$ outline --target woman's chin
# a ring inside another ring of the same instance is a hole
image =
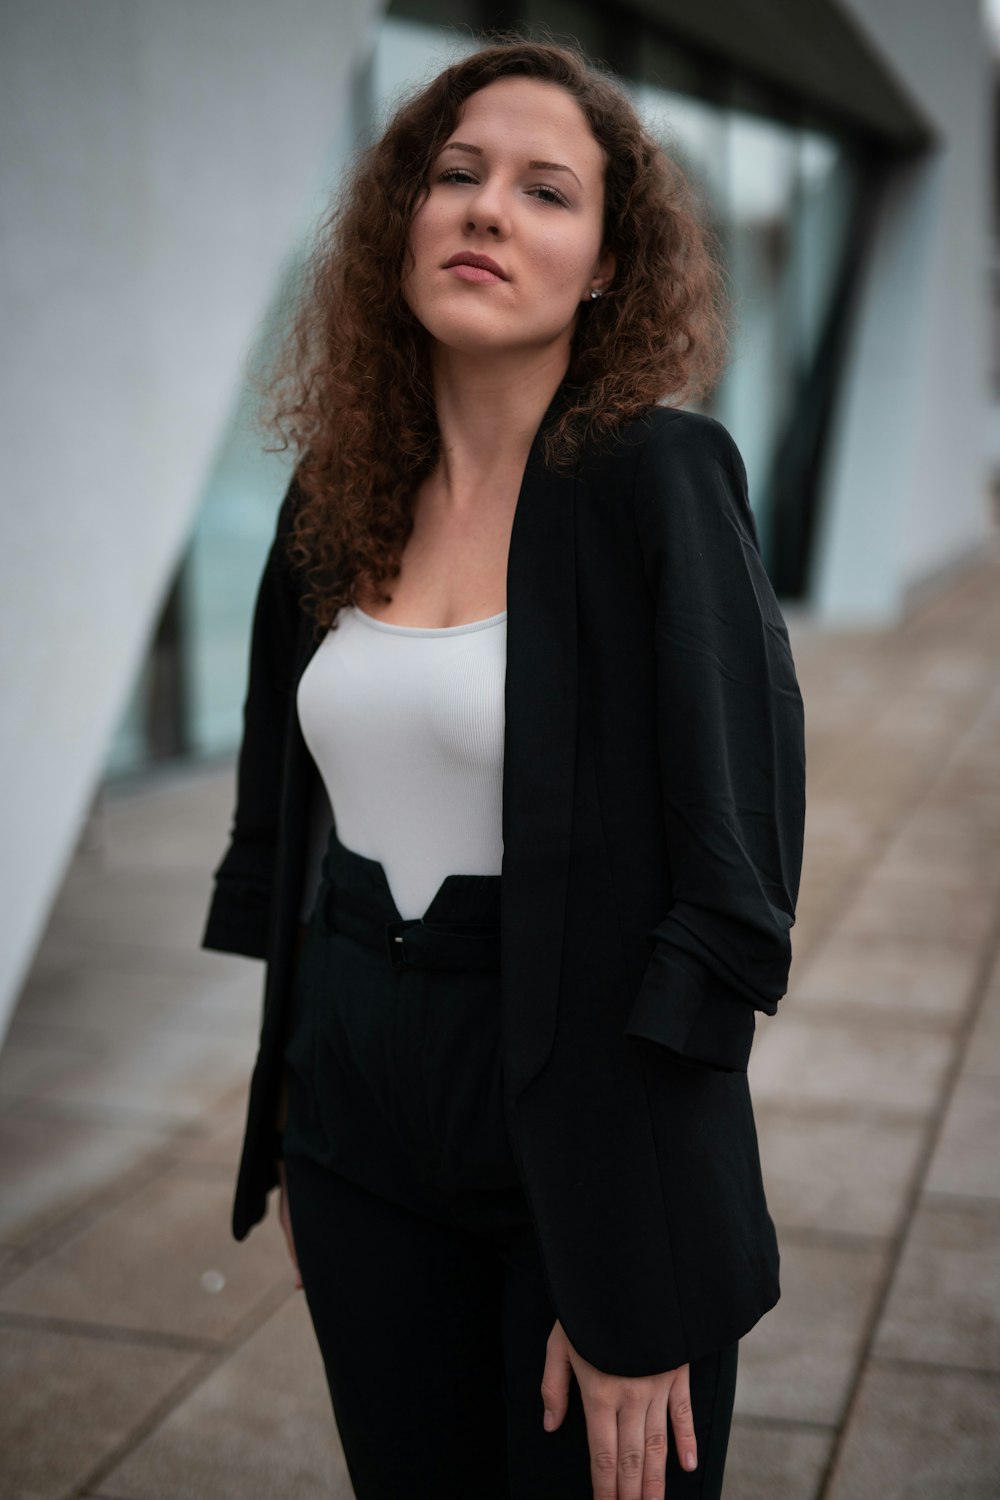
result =
[[[424,324],[433,342],[436,354],[441,355],[453,354],[464,359],[498,360],[535,359],[569,349],[573,330],[555,329],[551,333],[537,328],[519,328],[476,325],[440,320]]]

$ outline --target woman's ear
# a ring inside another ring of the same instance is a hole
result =
[[[597,265],[593,285],[602,292],[607,290],[613,281],[617,263],[615,254],[610,248],[605,248],[602,252]]]
[[[611,285],[616,267],[616,257],[612,250],[605,248],[595,264],[589,283],[589,291],[580,301],[586,302],[600,297]]]

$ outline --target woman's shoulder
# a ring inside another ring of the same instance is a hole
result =
[[[682,407],[654,404],[617,426],[606,436],[587,442],[588,451],[580,468],[595,478],[612,470],[620,481],[630,472],[637,478],[679,465],[698,468],[722,466],[738,477],[742,464],[735,441],[723,422],[707,413]]]
[[[660,490],[666,485],[673,494],[686,483],[697,493],[718,485],[746,501],[747,476],[744,462],[733,436],[722,421],[708,413],[687,408],[656,405],[650,407],[621,429],[611,455],[613,464],[629,463],[635,488]]]
[[[670,539],[666,559],[690,558],[713,552],[717,538],[738,535],[759,547],[755,519],[749,500],[747,472],[738,446],[723,421],[707,413],[678,407],[657,406],[649,409],[631,424],[630,442],[635,456],[629,487],[639,532]]]
[[[746,473],[738,447],[724,424],[716,417],[689,408],[652,405],[619,426],[607,438],[591,443],[577,474],[599,492],[611,487],[618,496],[628,491],[638,498],[645,493],[673,493],[685,485],[700,492],[719,483],[737,492],[745,491]]]
[[[657,404],[650,407],[633,419],[620,432],[620,442],[632,449],[667,450],[671,448],[691,447],[713,453],[727,452],[736,446],[731,434],[719,419],[707,413],[687,408]]]

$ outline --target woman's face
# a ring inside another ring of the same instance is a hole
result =
[[[532,352],[564,344],[567,357],[581,303],[590,301],[591,288],[607,286],[614,271],[614,255],[603,250],[604,166],[602,153],[578,104],[563,88],[549,82],[513,77],[490,84],[466,100],[455,128],[431,165],[426,194],[410,224],[409,245],[412,261],[403,283],[404,295],[417,318],[440,345],[468,353]]]

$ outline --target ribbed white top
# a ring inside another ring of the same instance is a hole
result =
[[[302,733],[323,777],[341,844],[382,863],[401,917],[421,917],[448,873],[500,874],[502,850],[501,821],[507,612],[465,624],[442,628],[403,626],[379,620],[349,605],[316,650],[299,683],[297,702]]]

